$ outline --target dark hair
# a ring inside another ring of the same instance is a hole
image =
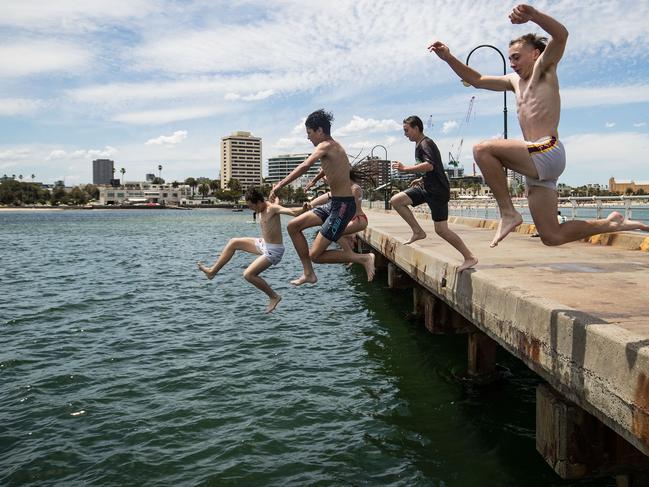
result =
[[[509,44],[510,47],[517,43],[521,43],[532,46],[533,48],[538,49],[542,54],[545,49],[547,45],[548,39],[547,37],[537,35],[532,33],[528,33],[518,38],[511,40]]]
[[[321,127],[326,135],[330,135],[331,123],[334,119],[333,115],[323,109],[320,109],[315,111],[308,116],[305,121],[305,126],[315,131]]]
[[[423,132],[423,122],[418,116],[414,115],[410,116],[403,120],[403,123],[405,123],[414,128],[415,127],[419,128],[420,132],[424,133]]]
[[[265,201],[264,196],[259,187],[252,187],[248,188],[245,194],[245,201],[255,204],[260,203]]]

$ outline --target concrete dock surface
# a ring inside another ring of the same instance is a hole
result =
[[[645,454],[649,456],[649,252],[581,242],[576,242],[557,247],[548,247],[526,233],[512,233],[494,249],[489,246],[495,230],[449,222],[450,228],[457,232],[480,261],[475,268],[458,273],[456,268],[463,262],[460,253],[435,234],[432,220],[418,219],[429,236],[408,246],[403,245],[412,232],[398,214],[369,210],[369,226],[362,234],[362,239],[407,273],[419,284],[447,303],[511,353],[522,360],[564,396],[598,418]],[[646,235],[627,235],[628,239],[642,240]]]

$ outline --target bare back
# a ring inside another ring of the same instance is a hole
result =
[[[528,80],[524,80],[516,74],[509,75],[517,100],[517,110],[520,126],[525,139],[529,141],[534,141],[546,136],[553,136],[558,138],[558,127],[560,116],[560,101],[558,77],[554,65],[543,72],[538,59]]]
[[[327,181],[331,189],[331,193],[332,197],[345,197],[352,196],[351,181],[349,174],[351,166],[346,153],[342,146],[332,138],[318,144],[317,149],[325,154],[321,156],[321,167],[327,178]]]

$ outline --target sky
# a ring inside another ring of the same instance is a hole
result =
[[[70,186],[92,182],[92,159],[109,158],[126,171],[125,180],[141,180],[162,165],[162,177],[168,181],[220,176],[220,138],[240,129],[262,138],[264,167],[269,156],[311,151],[303,123],[309,113],[321,107],[334,113],[333,134],[352,157],[363,158],[377,145],[385,146],[389,159],[413,163],[414,145],[403,136],[401,120],[410,115],[420,115],[426,132],[439,146],[445,163],[450,153],[458,156],[469,175],[473,170],[471,146],[479,141],[503,136],[503,94],[465,88],[446,64],[425,49],[434,40],[443,40],[462,61],[479,44],[493,44],[506,54],[509,40],[529,32],[542,33],[536,24],[512,25],[507,16],[515,4],[506,1],[424,0],[399,1],[369,0],[318,2],[307,0],[167,0],[4,0],[0,20],[0,173],[48,183],[61,179]],[[590,183],[607,184],[609,177],[649,182],[649,1],[537,1],[531,5],[563,22],[571,34],[559,70],[562,104],[560,134],[569,160],[560,182],[575,186]],[[496,51],[484,47],[471,55],[471,66],[485,74],[503,74],[503,63]],[[521,138],[513,94],[507,94],[508,138]],[[383,148],[375,148],[374,155],[384,156]]]

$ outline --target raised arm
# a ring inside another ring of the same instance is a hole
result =
[[[521,4],[514,8],[509,17],[512,23],[517,24],[522,24],[531,21],[537,24],[550,35],[549,41],[544,51],[539,58],[539,62],[543,70],[557,65],[563,55],[569,34],[566,28],[560,22],[528,5]]]
[[[269,196],[269,200],[273,198],[278,190],[287,185],[302,175],[306,173],[311,166],[318,160],[322,158],[326,153],[322,143],[316,147],[314,152],[281,181],[274,186]]]
[[[485,89],[495,91],[513,91],[513,87],[510,80],[509,76],[485,76],[471,68],[452,55],[448,46],[439,41],[436,41],[428,46],[428,50],[435,53],[440,59],[444,60],[455,73],[466,83],[477,88]]]
[[[307,191],[312,187],[314,186],[317,181],[324,177],[324,170],[321,168],[318,173],[312,180],[308,182],[304,189],[306,191]]]

